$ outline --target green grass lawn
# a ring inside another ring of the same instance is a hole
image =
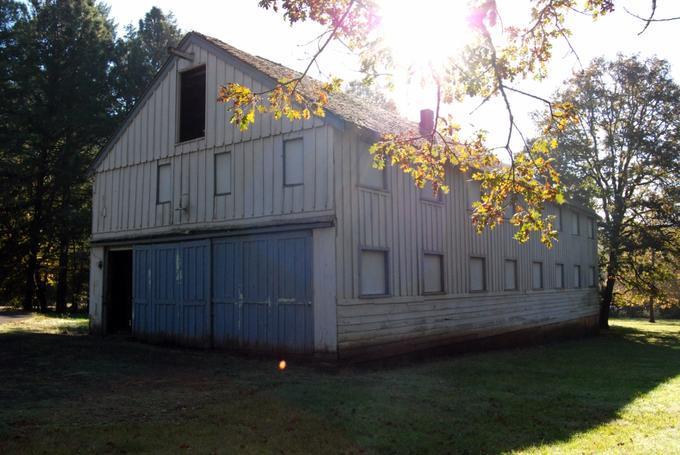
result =
[[[610,332],[598,337],[530,348],[429,359],[416,362],[406,360],[333,369],[291,362],[283,373],[277,370],[277,360],[236,357],[224,352],[208,352],[146,345],[122,339],[85,336],[87,320],[37,317],[0,325],[0,453],[62,453],[85,452],[110,453],[491,453],[680,453],[680,323],[616,320]]]

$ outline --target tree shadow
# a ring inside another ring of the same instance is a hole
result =
[[[568,440],[577,434],[593,429],[617,418],[623,408],[634,400],[680,374],[680,331],[666,333],[648,332],[628,327],[614,327],[610,333],[598,337],[529,348],[435,359],[410,367],[402,365],[380,371],[369,366],[354,370],[353,375],[361,377],[356,383],[346,378],[342,388],[315,393],[316,388],[303,386],[289,396],[292,402],[305,401],[322,413],[331,408],[337,417],[335,423],[342,425],[363,445],[388,453],[503,453]]]
[[[333,372],[290,362],[285,373],[277,371],[273,359],[237,357],[225,353],[152,346],[115,338],[18,333],[0,334],[0,441],[16,436],[18,426],[34,418],[33,432],[28,438],[44,437],[37,429],[59,412],[86,414],[98,409],[96,400],[121,402],[118,416],[137,416],[140,410],[132,397],[168,390],[167,403],[160,398],[161,417],[181,427],[183,415],[173,410],[178,399],[193,403],[195,415],[214,413],[205,424],[207,433],[223,431],[214,424],[215,398],[262,399],[280,404],[286,414],[261,416],[269,422],[267,431],[289,425],[289,416],[312,416],[357,445],[380,453],[500,453],[563,441],[615,419],[626,405],[680,373],[680,330],[667,332],[616,326],[607,334],[589,339],[528,348],[438,358],[386,368],[374,365],[345,367]],[[105,425],[107,416],[104,409],[101,417],[91,417],[94,424]],[[241,416],[232,413],[223,417],[236,422]]]

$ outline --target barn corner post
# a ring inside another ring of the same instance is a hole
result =
[[[336,232],[335,227],[313,229],[312,242],[312,267],[313,283],[312,287],[313,297],[314,343],[314,352],[321,356],[335,357],[337,353],[337,319],[335,250]]]
[[[90,272],[89,295],[89,329],[91,334],[103,334],[104,330],[103,312],[104,298],[105,268],[106,264],[105,257],[105,248],[92,245],[90,253]]]

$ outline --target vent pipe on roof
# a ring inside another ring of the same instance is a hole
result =
[[[419,131],[422,136],[429,136],[433,133],[434,127],[434,112],[430,109],[422,109],[420,112],[420,116]]]

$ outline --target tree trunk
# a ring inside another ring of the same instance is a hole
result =
[[[602,297],[600,305],[599,324],[600,329],[609,329],[609,323],[608,325],[610,311],[610,307],[612,303],[613,299],[613,292],[614,288],[615,280],[612,276],[608,276],[605,287],[602,293]]]
[[[29,223],[28,232],[28,240],[29,244],[28,251],[28,259],[25,271],[25,292],[22,306],[25,311],[31,311],[33,308],[33,301],[36,290],[38,270],[38,257],[40,240],[39,237],[42,219],[42,208],[44,192],[44,173],[40,172],[36,177],[35,184],[35,191],[32,198],[33,216]]]
[[[33,307],[33,301],[35,289],[35,279],[37,260],[37,248],[33,244],[35,240],[31,239],[31,245],[29,249],[29,255],[25,271],[25,290],[22,307],[24,311],[32,311]]]
[[[600,329],[609,330],[609,322],[610,308],[613,302],[614,290],[619,267],[618,265],[619,257],[618,227],[621,223],[614,221],[614,230],[615,234],[611,237],[609,248],[605,287],[602,291],[602,297],[600,306],[599,325]]]
[[[45,313],[48,311],[48,307],[46,291],[46,283],[44,277],[41,277],[39,264],[36,268],[35,278],[36,290],[36,296],[38,300],[39,304],[40,312]]]
[[[68,249],[69,241],[61,238],[59,246],[59,266],[57,287],[56,294],[56,312],[63,313],[66,311],[66,303],[68,288],[68,264],[69,260]]]
[[[599,326],[602,329],[609,329],[609,323],[608,325],[611,304],[613,303],[614,290],[615,286],[618,260],[618,256],[612,252],[609,256],[609,263],[607,269],[607,275],[604,289],[602,291],[602,295],[600,307]]]
[[[656,291],[656,287],[652,281],[649,298],[649,323],[655,323],[655,316],[654,299]],[[652,248],[651,255],[651,266],[653,271],[655,265],[655,257],[656,253]]]

